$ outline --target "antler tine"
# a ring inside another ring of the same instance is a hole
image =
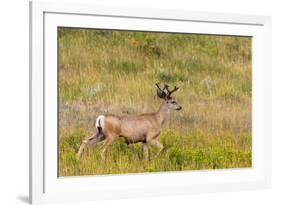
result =
[[[157,88],[161,91],[163,92],[165,91],[161,89],[159,85],[159,83],[156,83]]]
[[[170,91],[167,87],[166,90],[167,88],[168,93],[167,97],[170,98],[173,92],[177,91],[179,88],[179,87],[174,86],[174,89]]]
[[[157,89],[158,87],[157,93],[160,98],[164,98],[168,99],[171,98],[172,93],[176,91],[177,89],[178,91],[178,87],[175,86],[173,90],[169,90],[169,85],[165,83],[163,89],[160,88],[159,83],[156,83]],[[167,92],[164,91],[166,90]]]
[[[163,90],[166,89],[168,93],[170,92],[169,87],[169,85],[165,83],[164,86]]]

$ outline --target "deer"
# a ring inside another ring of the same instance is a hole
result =
[[[176,85],[171,91],[168,86],[169,85],[165,84],[162,90],[157,82],[156,84],[157,88],[157,95],[162,101],[159,108],[156,112],[131,115],[117,116],[119,115],[100,115],[96,118],[95,129],[95,133],[91,136],[82,141],[77,154],[78,160],[81,156],[82,152],[85,147],[103,141],[103,143],[100,147],[100,152],[102,160],[106,159],[105,158],[105,153],[107,149],[118,138],[122,136],[127,144],[142,143],[143,145],[143,150],[145,158],[149,157],[148,156],[148,145],[159,148],[158,154],[163,150],[164,146],[160,143],[158,138],[160,134],[163,125],[168,114],[169,110],[180,110],[183,108],[172,98],[172,94],[179,89]]]

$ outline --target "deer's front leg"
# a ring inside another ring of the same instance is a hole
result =
[[[159,150],[156,156],[160,156],[159,155],[162,151],[164,147],[157,139],[155,139],[153,140],[149,143],[155,147],[158,147]]]
[[[152,145],[153,145],[159,148],[159,152],[161,152],[162,151],[164,147],[159,141],[155,139],[155,140],[152,141]]]
[[[157,154],[157,156],[160,154],[164,147],[158,140],[159,139],[154,139],[148,142],[151,144],[151,145],[159,148],[159,150]]]
[[[143,142],[143,149],[144,157],[147,161],[148,157],[148,146],[146,142]]]

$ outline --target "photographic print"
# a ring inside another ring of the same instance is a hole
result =
[[[58,172],[58,176],[76,176],[178,171],[238,168],[252,167],[252,38],[244,36],[232,36],[136,31],[58,27]]]

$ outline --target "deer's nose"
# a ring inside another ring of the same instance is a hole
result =
[[[180,106],[175,110],[181,110],[183,108]]]

